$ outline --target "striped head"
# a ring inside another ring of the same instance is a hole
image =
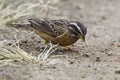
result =
[[[70,21],[69,24],[69,29],[74,36],[78,37],[84,41],[85,41],[85,37],[87,32],[87,29],[85,25],[79,22],[75,21]]]

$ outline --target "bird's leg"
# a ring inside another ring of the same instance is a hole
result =
[[[45,46],[46,44],[48,48],[50,48],[49,41],[45,41]]]
[[[72,51],[72,49],[68,46],[64,46],[63,49],[65,50]]]
[[[56,51],[63,52],[68,51],[72,51],[72,49],[68,46],[59,46],[59,49]]]
[[[63,48],[67,50],[70,49],[72,49],[68,46],[64,46]]]
[[[49,42],[45,40],[44,44],[47,45],[49,44]]]

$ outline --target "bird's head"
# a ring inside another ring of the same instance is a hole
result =
[[[87,32],[87,29],[85,25],[79,22],[75,21],[70,21],[69,26],[69,28],[73,35],[76,35],[74,36],[78,37],[84,41],[85,41],[85,37]]]

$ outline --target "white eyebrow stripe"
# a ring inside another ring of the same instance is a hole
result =
[[[82,32],[80,27],[79,27],[77,23],[73,22],[69,24],[75,25],[80,32],[82,34],[84,33]]]
[[[75,31],[72,27],[71,27],[68,28],[72,30]]]

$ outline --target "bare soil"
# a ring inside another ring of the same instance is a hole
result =
[[[21,67],[9,66],[0,67],[0,80],[120,80],[120,25],[120,0],[60,0],[55,6],[59,7],[58,8],[57,12],[54,12],[51,17],[59,19],[57,18],[62,18],[72,20],[77,20],[83,22],[87,26],[88,32],[86,38],[86,42],[84,43],[79,40],[78,42],[73,45],[69,46],[75,51],[57,51],[50,56],[51,57],[47,59],[48,63],[43,65],[30,64],[21,62],[21,63],[17,62],[17,64]],[[44,40],[42,39],[37,35],[35,33],[28,30],[26,31],[27,30],[18,29],[10,27],[0,27],[0,40],[8,39],[9,40],[14,40],[14,35],[17,34],[17,36],[18,40],[22,40],[20,42],[20,46],[21,48],[29,53],[38,54],[40,53],[40,49],[39,46],[44,44]]]

